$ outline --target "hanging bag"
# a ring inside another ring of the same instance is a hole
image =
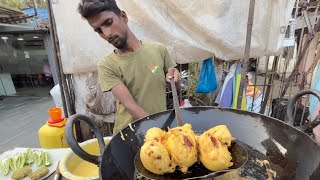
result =
[[[213,62],[212,63],[213,58],[212,57],[203,61],[202,68],[201,70],[197,88],[196,91],[196,93],[210,93],[214,91],[217,87],[216,76],[215,74]]]

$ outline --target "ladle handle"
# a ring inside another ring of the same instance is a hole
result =
[[[291,125],[295,124],[294,123],[293,114],[292,116],[293,110],[295,105],[298,100],[298,99],[307,94],[310,94],[316,96],[319,100],[320,102],[320,92],[316,90],[310,89],[305,89],[307,90],[303,90],[297,93],[290,101],[287,108],[287,115],[289,122],[287,122]],[[308,133],[309,132],[318,125],[320,124],[320,117],[318,114],[318,117],[313,121],[305,126],[304,126],[300,128],[299,129],[304,132]]]
[[[105,143],[103,139],[103,137],[97,125],[88,117],[84,115],[79,114],[75,114],[70,117],[67,122],[66,127],[66,137],[67,141],[73,152],[79,156],[81,158],[86,161],[99,165],[101,160],[102,156],[98,156],[92,155],[83,150],[79,145],[74,135],[74,128],[75,123],[81,120],[87,123],[93,131],[98,141],[99,146],[101,155],[102,155],[105,149]]]
[[[177,124],[178,126],[182,126],[183,124],[182,118],[180,110],[179,102],[177,92],[176,86],[173,78],[170,80],[172,93],[173,99],[173,103],[175,111],[175,113],[177,120]]]

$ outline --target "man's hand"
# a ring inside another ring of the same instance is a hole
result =
[[[175,68],[169,68],[167,73],[166,76],[166,80],[169,84],[172,78],[174,78],[174,82],[177,83],[181,82],[180,81],[180,77],[181,79],[179,71]]]
[[[142,108],[137,104],[136,103],[132,96],[130,92],[125,85],[121,83],[112,88],[112,93],[124,106],[131,115],[136,119],[144,118],[144,117],[148,116],[148,113],[143,110],[145,109]]]

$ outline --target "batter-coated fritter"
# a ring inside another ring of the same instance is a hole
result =
[[[176,167],[176,166],[172,161],[167,150],[164,145],[159,142],[153,141],[148,141],[144,143],[144,144],[141,148],[140,154],[140,158],[142,162],[142,163],[146,169],[156,174],[161,175],[167,173],[174,172]]]
[[[208,169],[212,171],[218,171],[226,169],[233,165],[232,161],[231,163],[232,158],[231,154],[228,149],[228,144],[231,144],[231,140],[229,139],[233,139],[228,129],[226,129],[229,133],[226,132],[224,127],[222,126],[217,126],[205,132],[198,138],[199,158],[203,165]],[[223,133],[219,134],[221,133],[219,132],[225,132]]]
[[[197,148],[196,137],[193,130],[192,131],[192,127],[190,124],[186,124],[183,126],[174,128],[169,130],[167,134],[168,137],[165,146],[167,149],[172,158],[173,162],[179,166],[181,171],[185,173],[186,173],[189,167],[196,163],[198,159],[197,152]]]

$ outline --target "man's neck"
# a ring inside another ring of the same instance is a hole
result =
[[[117,49],[118,54],[125,54],[133,52],[140,48],[141,44],[140,40],[133,34],[132,34],[128,37],[126,46],[122,49]]]

